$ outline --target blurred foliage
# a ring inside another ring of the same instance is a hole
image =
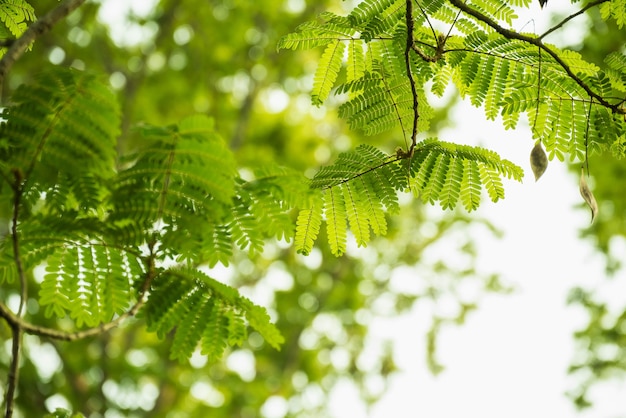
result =
[[[600,206],[599,216],[591,226],[582,231],[582,235],[591,241],[606,256],[606,270],[609,280],[601,280],[592,288],[583,288],[577,287],[571,290],[568,300],[570,304],[582,307],[587,314],[587,322],[574,335],[577,341],[577,350],[569,371],[576,377],[578,386],[568,394],[579,408],[586,408],[592,406],[594,401],[592,390],[597,384],[623,380],[626,375],[626,301],[619,286],[626,280],[626,270],[624,265],[626,244],[626,161],[607,154],[600,156],[589,156],[589,169],[593,182],[593,192]],[[626,32],[613,22],[603,21],[598,13],[594,12],[589,15],[583,38],[579,45],[580,52],[594,62],[599,63],[610,53],[618,51],[624,53],[626,49]],[[580,165],[572,166],[572,171],[576,176],[580,175]]]
[[[436,357],[437,335],[443,327],[461,324],[486,293],[508,291],[493,274],[475,270],[471,228],[486,228],[495,233],[489,225],[456,212],[441,214],[413,201],[402,203],[400,214],[390,219],[386,240],[375,240],[364,250],[349,246],[343,258],[332,257],[326,245],[313,248],[309,257],[298,255],[288,243],[268,242],[262,254],[235,253],[230,268],[215,267],[210,274],[234,286],[257,303],[269,308],[286,342],[280,352],[266,345],[260,335],[252,331],[242,348],[228,351],[221,362],[211,363],[198,353],[183,364],[168,359],[169,342],[162,342],[138,319],[125,322],[120,328],[96,338],[65,343],[26,335],[16,406],[22,416],[69,416],[79,412],[88,417],[197,416],[253,418],[284,410],[286,416],[311,417],[328,416],[329,394],[339,381],[349,380],[366,403],[373,404],[384,392],[386,381],[396,370],[393,342],[371,333],[369,326],[379,318],[394,318],[422,306],[430,306],[431,316],[424,319],[429,366],[434,373],[442,368]],[[399,138],[385,134],[372,137],[349,136],[334,112],[311,106],[309,94],[316,51],[295,54],[276,52],[277,39],[294,28],[294,22],[306,21],[324,10],[351,8],[350,3],[282,1],[246,2],[240,0],[125,2],[108,0],[87,3],[34,44],[32,50],[14,65],[4,96],[21,84],[30,81],[47,62],[110,74],[109,80],[119,96],[123,117],[120,150],[133,150],[141,145],[132,128],[140,122],[167,125],[193,113],[205,113],[216,119],[216,128],[234,150],[243,178],[256,167],[275,161],[303,172],[328,161],[336,154],[364,142],[393,151]],[[34,298],[27,303],[29,319],[38,324],[66,329],[67,321],[46,318]],[[52,2],[32,1],[36,15],[41,16],[57,4]],[[432,126],[444,126],[447,109],[437,109]],[[1,344],[0,363],[4,370],[8,365],[9,345]],[[2,288],[0,298],[12,302],[18,293]],[[4,323],[0,328],[0,337],[5,341],[11,336]],[[31,276],[31,286],[36,289],[39,279]],[[463,294],[462,287],[476,291]]]

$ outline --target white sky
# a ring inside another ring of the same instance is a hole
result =
[[[459,417],[500,418],[557,417],[625,417],[626,384],[618,381],[599,385],[591,392],[594,408],[579,414],[564,393],[576,387],[575,379],[568,376],[567,369],[574,356],[573,331],[584,326],[585,314],[581,308],[565,306],[568,292],[573,286],[593,287],[605,281],[603,258],[595,252],[590,243],[580,238],[580,230],[589,225],[590,214],[579,195],[577,177],[568,172],[565,164],[552,160],[543,177],[536,184],[529,166],[529,154],[534,143],[529,129],[521,123],[516,131],[505,131],[499,122],[485,122],[483,110],[464,105],[454,113],[455,128],[441,133],[439,139],[481,145],[522,166],[527,173],[523,183],[505,182],[506,198],[495,205],[485,200],[478,212],[504,231],[504,238],[500,239],[469,231],[477,244],[479,270],[501,272],[503,280],[517,289],[512,295],[492,295],[483,300],[478,310],[469,315],[465,325],[444,329],[438,345],[438,359],[447,368],[436,377],[427,370],[425,359],[425,338],[432,312],[418,303],[412,312],[399,318],[375,321],[371,332],[382,339],[392,339],[400,372],[393,377],[387,393],[369,414],[350,400],[357,394],[348,385],[339,390],[331,403],[335,417],[407,418],[412,417],[442,418]],[[547,27],[546,10],[540,12],[537,4],[528,13],[534,20],[522,18],[518,21],[525,31],[541,32]],[[563,39],[581,39],[580,30],[584,21],[579,18],[569,25]],[[614,301],[622,302],[626,285],[622,284],[622,291],[613,291]],[[549,2],[548,10],[572,6],[554,1]],[[552,37],[549,42],[558,43],[558,38]],[[449,255],[450,262],[455,263],[454,255]]]
[[[525,168],[526,174],[523,185],[510,181],[505,184],[507,198],[496,204],[484,202],[478,214],[487,218],[506,233],[501,240],[477,233],[476,237],[479,270],[500,272],[504,281],[517,289],[512,295],[492,295],[483,300],[478,310],[470,314],[465,325],[444,330],[438,346],[438,358],[447,368],[437,377],[431,375],[425,365],[425,337],[431,312],[419,306],[409,315],[376,324],[372,332],[383,338],[392,338],[402,372],[395,378],[387,394],[374,410],[371,417],[453,417],[462,416],[486,418],[544,416],[572,417],[576,415],[571,403],[563,394],[574,385],[573,379],[568,379],[566,371],[574,351],[572,332],[584,323],[582,310],[565,306],[568,290],[575,285],[593,284],[604,280],[604,267],[601,257],[594,253],[590,243],[579,238],[579,229],[588,225],[590,216],[586,208],[575,209],[581,203],[576,176],[567,172],[566,165],[553,160],[540,181],[536,184],[528,167],[528,157],[533,144],[529,130],[505,131],[495,122],[483,122],[478,130],[474,123],[480,120],[482,109],[465,108],[457,113],[459,126],[450,136],[465,132],[474,132],[471,142],[481,136],[483,146],[491,148]],[[609,416],[623,408],[616,397],[612,399],[607,391],[608,402],[594,411],[595,416]],[[337,417],[348,416],[338,410]],[[456,262],[452,253],[449,262]]]
[[[477,245],[479,271],[500,273],[504,281],[517,289],[512,295],[490,295],[481,302],[478,310],[469,315],[465,325],[444,329],[439,340],[437,358],[447,368],[436,377],[427,370],[425,339],[432,316],[431,307],[418,302],[410,314],[387,319],[375,319],[370,330],[374,339],[393,341],[395,360],[400,371],[393,376],[387,392],[370,412],[365,409],[355,388],[348,383],[338,385],[331,395],[330,408],[335,418],[403,418],[422,417],[431,418],[468,417],[495,418],[560,417],[624,417],[625,384],[597,385],[591,393],[595,407],[579,414],[564,393],[576,387],[576,381],[567,375],[567,369],[574,356],[573,332],[585,324],[585,313],[579,308],[566,306],[567,294],[572,287],[579,285],[586,287],[605,282],[603,258],[594,252],[592,245],[579,237],[581,229],[589,225],[590,214],[579,194],[577,177],[567,171],[567,165],[553,160],[540,181],[535,183],[529,165],[529,156],[534,143],[529,129],[521,121],[516,131],[504,131],[500,121],[486,122],[482,110],[465,105],[457,108],[453,116],[455,127],[440,133],[441,140],[479,145],[493,150],[524,168],[527,174],[522,185],[511,180],[505,184],[506,198],[496,204],[485,201],[475,216],[487,218],[506,234],[501,240],[487,235],[479,228],[470,229],[469,233]],[[518,30],[540,33],[549,28],[548,17],[551,11],[577,10],[567,2],[552,0],[546,9],[540,10],[537,3],[513,25]],[[580,17],[549,37],[548,42],[561,45],[561,40],[580,40],[585,17]],[[267,408],[267,416],[282,416],[286,408]],[[446,259],[453,265],[458,261],[453,253]],[[617,297],[626,294],[625,288],[612,294]]]

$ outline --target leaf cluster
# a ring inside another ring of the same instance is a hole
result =
[[[38,300],[47,317],[71,318],[77,327],[98,327],[141,306],[149,329],[164,337],[173,331],[172,357],[183,361],[199,345],[213,360],[219,357],[227,345],[240,345],[246,337],[248,325],[260,333],[271,346],[278,347],[282,339],[265,310],[239,295],[238,291],[207,276],[202,269],[220,262],[227,264],[235,248],[259,253],[267,237],[290,240],[293,236],[292,207],[308,202],[309,191],[302,175],[282,167],[262,167],[251,181],[244,181],[237,173],[234,157],[214,129],[212,119],[197,114],[168,127],[143,125],[135,133],[141,137],[140,146],[121,156],[116,151],[121,114],[114,94],[98,77],[79,71],[56,68],[42,73],[32,84],[20,86],[13,96],[11,105],[4,110],[0,133],[1,215],[16,225],[0,242],[0,279],[8,284],[21,282],[39,268],[43,268]]]
[[[27,22],[32,22],[36,20],[34,8],[24,0],[3,0],[0,4],[0,41],[11,41],[21,36],[27,28]],[[0,48],[0,57],[6,53],[6,48]]]
[[[33,82],[19,87],[2,113],[0,128],[0,216],[11,226],[0,242],[0,281],[25,288],[28,277],[36,276],[40,303],[47,317],[71,318],[77,327],[99,327],[140,309],[149,329],[162,338],[173,335],[172,357],[182,361],[198,347],[212,359],[217,359],[228,345],[242,345],[250,325],[275,348],[283,341],[265,311],[228,286],[207,276],[205,266],[227,265],[237,250],[261,253],[266,238],[294,240],[297,251],[307,254],[313,249],[323,222],[332,254],[345,254],[349,232],[360,247],[388,230],[386,214],[399,211],[398,193],[410,190],[423,201],[453,210],[459,203],[470,212],[480,205],[483,188],[494,203],[504,197],[503,178],[522,180],[522,169],[489,150],[426,137],[434,113],[429,102],[431,94],[441,96],[452,85],[475,106],[482,106],[488,119],[501,118],[506,128],[515,128],[523,114],[529,119],[535,139],[541,142],[551,158],[585,160],[589,152],[610,150],[617,156],[625,155],[624,95],[626,91],[626,57],[621,51],[609,54],[601,67],[586,61],[579,53],[545,43],[543,37],[507,29],[516,18],[514,6],[529,6],[530,0],[417,1],[412,15],[403,0],[364,0],[344,17],[327,11],[281,39],[277,47],[291,49],[323,48],[313,79],[312,104],[321,105],[335,92],[343,101],[338,113],[352,128],[371,135],[393,132],[403,137],[405,147],[392,156],[367,144],[342,154],[307,183],[300,174],[278,166],[259,167],[247,180],[240,177],[234,157],[206,115],[190,116],[171,126],[140,125],[135,132],[138,146],[122,154],[118,145],[122,112],[108,85],[93,74],[57,68],[40,73]],[[0,39],[19,37],[35,17],[32,8],[22,0],[8,0],[0,3]],[[623,0],[616,0],[600,5],[601,16],[623,26],[626,7]]]
[[[333,165],[321,169],[312,181],[312,186],[324,188],[320,201],[300,213],[296,238],[297,249],[305,254],[310,251],[325,217],[331,250],[338,255],[345,251],[348,225],[358,245],[366,245],[370,238],[370,228],[376,234],[385,233],[384,211],[394,211],[397,192],[410,187],[425,202],[439,202],[443,208],[453,209],[459,200],[467,210],[475,210],[481,202],[481,187],[485,187],[490,198],[494,202],[504,197],[503,176],[520,181],[523,175],[521,169],[488,150],[431,139],[417,140],[415,131],[427,131],[432,113],[424,86],[430,85],[430,93],[441,97],[451,84],[475,106],[484,108],[487,119],[501,118],[506,129],[515,129],[522,114],[527,114],[535,138],[547,149],[550,158],[585,161],[589,153],[610,150],[617,155],[624,156],[626,124],[624,102],[626,57],[617,51],[606,57],[604,69],[588,62],[577,52],[544,43],[541,36],[516,32],[503,26],[499,22],[511,25],[516,17],[514,6],[528,6],[530,1],[505,2],[500,0],[462,2],[441,0],[418,4],[414,15],[404,1],[364,0],[345,17],[325,12],[315,21],[305,23],[279,41],[279,48],[304,49],[323,46],[311,93],[314,104],[318,105],[328,98],[333,89],[346,100],[339,108],[339,114],[351,127],[372,135],[399,128],[404,136],[406,151],[399,151],[396,158],[364,146],[341,155]],[[603,3],[601,10],[604,18],[612,17],[621,25],[623,1]],[[434,28],[435,20],[448,28],[447,33],[438,33]],[[409,34],[406,21],[414,28]]]
[[[400,155],[390,156],[369,145],[361,145],[351,152],[340,154],[335,163],[320,170],[311,181],[312,188],[322,189],[318,199],[309,207],[302,210],[298,217],[295,243],[297,250],[305,254],[310,252],[319,233],[323,218],[326,222],[328,241],[333,254],[340,255],[346,251],[348,225],[358,246],[366,246],[371,238],[371,232],[377,235],[384,235],[387,231],[386,213],[396,213],[399,209],[398,194],[410,188],[424,202],[433,203],[437,202],[445,209],[452,209],[460,201],[469,212],[480,205],[482,188],[486,189],[491,200],[495,202],[504,197],[503,177],[521,180],[523,173],[519,167],[507,160],[501,159],[496,153],[481,148],[449,143],[430,138],[419,142],[412,156]]]

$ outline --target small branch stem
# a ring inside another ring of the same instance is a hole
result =
[[[535,37],[521,34],[512,30],[507,29],[501,26],[490,18],[473,8],[469,6],[461,0],[449,0],[451,4],[467,14],[488,25],[498,33],[508,39],[514,39],[534,45],[535,45],[552,57],[557,64],[566,72],[568,76],[578,84],[590,97],[594,99],[603,106],[612,110],[612,112],[623,114],[624,110],[617,105],[613,105],[607,101],[601,96],[595,92],[579,77],[574,73],[571,69],[559,56],[555,51],[543,44],[541,37]],[[608,0],[599,0],[595,3],[599,4]]]
[[[156,276],[156,271],[153,265],[154,261],[149,261],[148,264],[150,266],[139,292],[138,300],[130,309],[113,320],[96,327],[74,332],[67,332],[45,327],[38,326],[26,321],[14,314],[4,305],[0,303],[0,317],[4,318],[12,328],[18,328],[28,334],[41,336],[63,341],[73,341],[98,335],[107,332],[116,327],[126,319],[134,316],[145,303],[145,295],[150,287],[152,281]]]
[[[12,66],[24,53],[35,39],[48,31],[60,20],[66,16],[85,2],[85,0],[66,0],[37,21],[31,24],[27,30],[18,39],[12,40],[10,47],[0,61],[0,91],[3,85],[6,75]]]
[[[411,51],[414,47],[413,30],[414,32],[413,11],[413,0],[406,0],[406,19],[407,33],[406,46],[404,55],[407,74],[410,83],[413,99],[413,121],[411,139],[411,144],[408,150],[409,155],[413,154],[417,141],[417,130],[419,113],[418,112],[418,97],[416,87],[411,68],[410,55]]]
[[[345,178],[333,185],[327,186],[322,187],[322,190],[327,190],[331,188],[351,181],[362,176],[379,169],[387,165],[395,163],[395,162],[409,158],[409,153],[402,151],[400,147],[400,149],[402,152],[398,155],[389,160],[383,162],[375,166],[369,168],[363,171],[358,173],[351,177]]]
[[[537,72],[538,76],[537,87],[537,98],[536,113],[535,118],[533,122],[532,130],[533,134],[536,134],[535,127],[536,129],[536,124],[539,112],[541,97],[541,81],[542,71],[541,73],[542,65],[542,57],[541,50],[542,49],[538,48],[538,65]]]
[[[557,24],[539,36],[539,39],[542,39],[551,33],[557,30],[563,26],[571,20],[587,11],[587,10],[610,0],[596,0],[589,3],[577,12],[567,17]]]
[[[27,301],[28,293],[27,281],[23,265],[20,254],[19,237],[17,229],[23,191],[23,178],[21,172],[16,169],[12,171],[14,176],[13,189],[14,196],[13,201],[13,212],[11,229],[13,253],[14,258],[13,260],[15,264],[20,285],[20,301],[17,313],[18,318],[22,316],[24,307]]]
[[[11,230],[12,242],[14,261],[17,271],[20,287],[20,297],[19,306],[15,318],[21,319],[28,296],[28,291],[27,280],[20,254],[20,247],[18,231],[17,231],[23,191],[23,174],[17,169],[12,171],[14,177],[12,185],[14,197],[13,198],[13,210]],[[13,413],[14,400],[19,377],[19,368],[23,330],[18,322],[11,322],[7,320],[10,326],[12,335],[12,356],[8,376],[6,396],[6,410],[5,417],[10,418]]]
[[[11,324],[12,340],[12,357],[8,374],[8,378],[6,396],[5,400],[6,404],[5,414],[5,418],[11,418],[13,414],[15,397],[19,375],[19,367],[21,350],[22,336],[23,332],[20,326],[16,324]]]

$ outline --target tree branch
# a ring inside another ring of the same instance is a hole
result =
[[[410,156],[413,153],[417,142],[418,110],[418,97],[414,79],[412,73],[410,58],[411,51],[414,46],[413,32],[414,28],[413,15],[413,0],[406,0],[406,18],[407,34],[406,45],[404,55],[407,74],[410,83],[413,99],[413,122],[411,138],[411,146],[407,151]]]
[[[591,8],[611,0],[596,0],[589,3],[577,12],[567,17],[557,24],[539,36],[539,39],[542,39],[551,33],[555,31],[565,25],[569,21],[582,14]]]
[[[20,301],[17,313],[18,318],[22,316],[23,309],[28,297],[27,282],[25,273],[20,253],[19,238],[17,228],[23,190],[23,176],[20,170],[16,169],[12,171],[14,177],[14,181],[12,185],[14,194],[13,203],[13,212],[11,229],[13,253],[13,260],[15,264],[20,285]]]
[[[66,16],[85,2],[85,0],[66,0],[58,6],[29,26],[22,36],[12,42],[10,47],[0,61],[0,91],[4,83],[4,79],[9,70],[18,58],[19,59],[37,37],[49,31],[54,25],[57,22]]]
[[[569,77],[577,83],[589,96],[597,101],[603,106],[611,109],[613,113],[617,113],[624,114],[626,111],[618,106],[610,103],[601,96],[592,90],[581,78],[574,74],[570,67],[560,58],[556,52],[549,48],[542,42],[540,37],[533,37],[521,34],[512,30],[507,29],[501,26],[496,22],[475,9],[470,7],[461,0],[449,0],[452,5],[458,8],[467,14],[488,25],[498,33],[508,39],[514,39],[535,45],[552,57],[556,63],[560,65]]]
[[[15,39],[10,38],[8,39],[4,39],[0,40],[0,47],[8,47],[12,46],[15,41]]]
[[[387,165],[392,164],[398,161],[409,158],[410,154],[409,152],[406,152],[399,147],[398,146],[397,154],[390,159],[376,165],[356,174],[351,177],[345,178],[341,180],[336,183],[329,186],[325,186],[320,189],[327,190],[331,188],[351,181],[355,179],[363,176],[369,173],[379,169]]]
[[[96,327],[74,332],[67,332],[32,324],[15,315],[4,305],[0,305],[0,317],[2,317],[13,327],[18,327],[26,333],[54,339],[62,341],[73,341],[86,338],[104,333],[116,327],[124,320],[135,315],[145,302],[142,297],[136,304],[132,306],[129,310],[113,320]]]
[[[21,345],[23,332],[19,325],[15,324],[10,324],[12,335],[12,357],[8,374],[8,378],[6,396],[5,400],[6,404],[5,413],[5,418],[11,418],[13,414],[14,402],[15,394],[19,377],[19,366],[21,350]]]
[[[21,171],[17,169],[12,171],[14,178],[12,186],[14,195],[13,202],[13,212],[11,230],[14,261],[16,267],[20,285],[20,300],[16,318],[20,319],[22,315],[28,296],[27,280],[20,254],[19,238],[17,230],[23,190],[23,177]],[[10,323],[12,335],[12,354],[7,384],[6,398],[6,417],[11,417],[13,413],[13,409],[14,399],[19,377],[19,366],[23,331],[18,322]]]
[[[152,265],[149,269],[139,292],[139,296],[138,300],[130,309],[113,320],[96,327],[74,332],[68,332],[40,326],[31,323],[12,313],[5,305],[0,303],[0,317],[4,318],[11,327],[20,329],[26,333],[63,341],[73,341],[86,338],[104,333],[116,327],[126,319],[134,316],[145,303],[145,295],[149,288],[152,281],[156,276],[156,272]]]

